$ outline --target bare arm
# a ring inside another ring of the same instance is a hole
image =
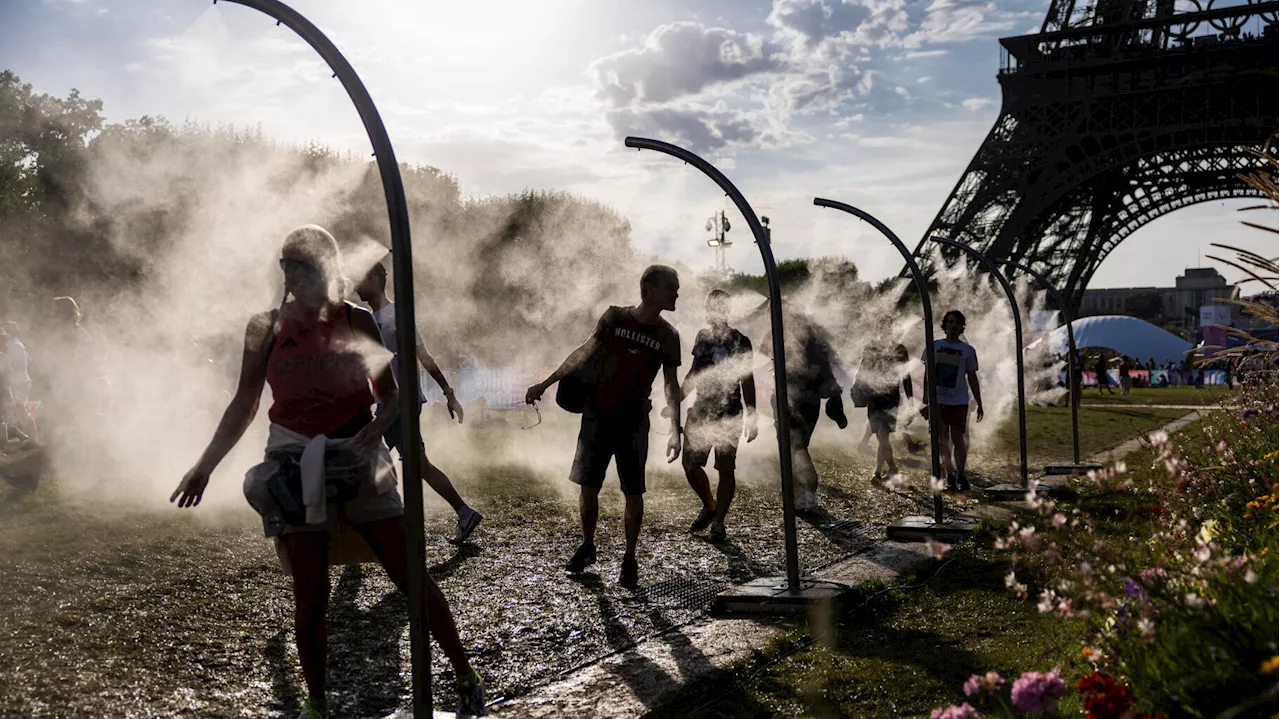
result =
[[[416,352],[418,361],[446,395],[451,395],[453,391],[446,378],[443,374],[433,357],[423,344],[416,345]]]
[[[236,392],[225,411],[212,439],[199,459],[198,465],[211,473],[243,435],[256,415],[265,382],[267,357],[262,344],[270,327],[270,314],[253,317],[246,328],[245,346],[243,350],[241,370]]]
[[[756,411],[756,391],[753,373],[749,372],[743,378],[740,383],[745,409],[745,429],[748,443],[752,441],[758,436],[758,431]]]
[[[417,357],[419,362],[441,389],[446,398],[446,404],[451,417],[456,417],[459,423],[463,423],[464,415],[463,409],[456,397],[453,389],[436,362],[424,345],[420,344],[416,346]]]
[[[538,400],[548,387],[581,367],[597,350],[599,343],[594,334],[571,352],[556,370],[544,380],[530,387],[526,393],[526,403],[532,403]]]
[[[170,498],[171,503],[179,499],[179,507],[190,507],[198,505],[212,473],[243,435],[256,415],[266,378],[267,342],[272,322],[272,313],[263,313],[252,317],[246,327],[241,370],[236,392],[224,413],[212,439],[193,468],[189,470]]]
[[[665,365],[663,369],[664,377],[664,385],[667,401],[672,417],[672,428],[667,450],[668,462],[673,462],[679,457],[681,448],[680,434],[681,430],[681,404],[683,396],[676,367]]]
[[[978,377],[976,371],[967,371],[966,375],[969,386],[974,398],[977,408],[977,420],[980,421],[983,419],[983,405]]]

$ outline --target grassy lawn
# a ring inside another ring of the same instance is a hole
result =
[[[962,684],[972,674],[995,670],[1007,677],[1025,671],[1072,667],[1084,637],[1080,625],[1058,621],[1037,611],[1034,602],[1018,601],[1003,585],[1009,565],[1007,556],[990,551],[990,535],[965,548],[957,548],[947,559],[928,562],[890,588],[875,584],[860,586],[851,607],[816,641],[805,627],[798,627],[767,647],[754,661],[730,674],[687,688],[683,695],[648,716],[656,717],[737,718],[772,716],[926,717],[933,707],[962,701]]]
[[[833,717],[926,717],[933,708],[965,701],[961,685],[971,674],[997,670],[1010,682],[1023,672],[1058,668],[1069,685],[1090,669],[1079,653],[1086,636],[1083,626],[1038,612],[1034,599],[1018,601],[1003,584],[1010,565],[1008,553],[991,550],[992,538],[1003,529],[985,526],[972,541],[955,546],[945,559],[929,561],[888,586],[874,583],[859,586],[847,610],[833,621],[801,623],[736,669],[686,688],[679,697],[652,712],[651,717],[740,718],[774,716]],[[1148,502],[1139,494],[1101,492],[1092,484],[1080,483],[1056,495],[1062,512],[1077,508],[1098,520],[1099,537],[1114,540],[1151,534]],[[1021,564],[1017,575],[1034,598],[1048,581],[1048,576]],[[1126,458],[1137,482],[1145,482],[1146,454],[1140,451]],[[1066,717],[1082,711],[1074,691],[1064,699],[1059,709]],[[1187,425],[1181,433],[1194,439],[1204,434],[1198,422]]]
[[[1085,388],[1081,400],[1083,405],[1101,404],[1149,405],[1156,404],[1212,406],[1231,396],[1234,391],[1222,386],[1207,386],[1199,389],[1192,387],[1179,386],[1163,388],[1133,388],[1128,395],[1121,394],[1121,390],[1115,387],[1113,395],[1103,392],[1100,396],[1095,388]]]
[[[1145,434],[1187,414],[1189,410],[1155,408],[1136,406],[1129,408],[1091,408],[1083,405],[1078,411],[1081,459],[1114,447],[1135,437]],[[1067,407],[1028,406],[1027,411],[1027,438],[1029,462],[1033,466],[1049,461],[1070,461],[1072,452],[1071,413]],[[1018,451],[1018,426],[1015,413],[1000,427],[999,434],[1003,450],[1015,456]]]

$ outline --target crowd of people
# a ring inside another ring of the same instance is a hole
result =
[[[305,225],[286,236],[279,259],[285,282],[279,307],[253,316],[246,325],[237,386],[208,445],[169,499],[183,509],[199,505],[213,472],[249,428],[266,386],[271,387],[270,423],[263,461],[248,471],[243,489],[293,581],[295,639],[307,691],[301,719],[327,716],[325,667],[330,564],[369,560],[380,562],[399,590],[408,590],[402,504],[389,451],[403,451],[397,400],[395,304],[386,296],[387,268],[379,262],[355,282],[346,279],[339,243],[323,228]],[[661,315],[676,310],[680,280],[672,267],[652,265],[641,274],[637,305],[608,307],[591,333],[552,373],[526,390],[525,401],[533,405],[555,384],[558,404],[582,415],[570,480],[579,486],[580,543],[564,567],[577,575],[596,562],[599,497],[612,461],[624,498],[624,547],[619,584],[634,588],[640,580],[637,552],[643,519],[653,382],[662,373],[665,405],[660,414],[671,425],[665,449],[669,464],[679,460],[699,506],[689,531],[707,531],[710,541],[726,540],[728,515],[736,490],[736,461],[739,443],[758,438],[755,350],[749,337],[729,324],[730,293],[716,288],[705,299],[706,326],[695,335],[688,373],[678,376],[683,357],[679,332]],[[822,411],[843,430],[847,425],[834,352],[824,331],[793,307],[785,335],[787,387],[797,512],[817,512],[818,475],[808,448]],[[945,337],[935,342],[936,380],[925,387],[920,413],[936,412],[943,427],[949,487],[966,489],[966,431],[971,397],[983,419],[976,351],[961,339],[966,318],[954,310],[943,318]],[[879,443],[874,481],[882,482],[898,471],[889,441],[896,428],[903,390],[914,413],[909,356],[904,345],[869,348],[852,395],[855,405],[867,407],[869,432]],[[446,597],[428,576],[426,597],[430,630],[453,666],[461,714],[483,715],[485,687],[463,647]],[[483,517],[467,503],[419,444],[422,477],[458,514],[453,542],[466,542]],[[418,363],[441,388],[451,417],[463,422],[463,407],[418,332],[413,341]],[[718,482],[713,492],[705,467],[713,455]],[[772,337],[766,334],[758,352],[772,357]],[[353,290],[369,309],[346,300]],[[686,416],[681,404],[694,397]]]

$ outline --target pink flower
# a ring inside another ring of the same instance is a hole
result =
[[[997,672],[988,672],[984,675],[973,675],[965,682],[963,690],[966,696],[973,696],[980,693],[993,693],[999,686],[1006,682]]]
[[[1018,708],[1032,714],[1054,711],[1060,698],[1067,693],[1067,687],[1055,672],[1027,672],[1014,682],[1011,694],[1012,703]]]
[[[981,715],[968,703],[964,703],[960,705],[954,705],[943,708],[937,708],[932,711],[930,715],[930,719],[981,719]]]
[[[927,537],[925,541],[926,548],[930,555],[936,558],[941,558],[951,549],[951,545],[936,541],[931,537]]]

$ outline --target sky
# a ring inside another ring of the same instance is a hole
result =
[[[703,225],[716,210],[730,212],[728,264],[740,272],[759,273],[762,265],[745,223],[711,181],[673,158],[622,147],[627,134],[677,142],[709,159],[735,183],[759,214],[770,217],[776,258],[835,255],[849,257],[869,281],[900,271],[902,259],[876,232],[846,215],[812,207],[815,195],[849,202],[878,216],[913,248],[954,187],[1000,112],[998,37],[1036,32],[1047,8],[1046,0],[496,0],[475,1],[293,0],[292,5],[326,33],[356,69],[377,105],[400,161],[435,166],[457,176],[464,194],[477,197],[531,189],[568,191],[609,204],[629,218],[638,251],[707,269],[715,260]],[[63,96],[73,88],[102,101],[109,123],[145,115],[253,127],[284,143],[319,142],[339,150],[369,152],[367,137],[341,85],[304,41],[256,11],[224,1],[182,0],[0,0],[0,69],[11,69],[40,92]],[[1131,236],[1102,264],[1090,287],[1169,286],[1185,268],[1210,264],[1200,256],[1216,240],[1274,253],[1274,242],[1237,224],[1248,201],[1200,204],[1159,218]],[[1239,274],[1220,266],[1229,281]]]

